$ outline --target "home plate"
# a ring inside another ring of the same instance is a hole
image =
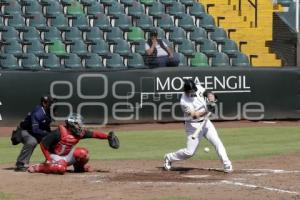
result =
[[[183,177],[190,178],[196,178],[196,179],[209,177],[211,175],[182,175]]]

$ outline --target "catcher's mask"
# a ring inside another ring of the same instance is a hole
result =
[[[83,120],[82,116],[78,114],[74,113],[70,115],[67,119],[66,121],[65,119],[66,126],[70,131],[71,129],[72,134],[76,136],[80,136],[81,132],[82,132]]]
[[[196,91],[197,93],[197,88],[195,83],[190,79],[184,79],[184,86],[183,88],[185,93],[189,96],[195,96]]]

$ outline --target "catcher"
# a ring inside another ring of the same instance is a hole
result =
[[[87,149],[75,146],[81,139],[92,138],[103,139],[107,139],[110,146],[115,149],[119,149],[119,141],[117,137],[112,131],[108,135],[99,131],[93,131],[82,128],[82,117],[77,114],[73,114],[65,121],[65,125],[60,125],[56,130],[44,137],[40,144],[41,149],[46,159],[44,163],[33,165],[28,168],[28,171],[32,173],[43,173],[64,174],[69,166],[73,165],[74,169],[74,172],[86,172],[90,171],[90,166],[86,165],[89,160],[89,153]]]

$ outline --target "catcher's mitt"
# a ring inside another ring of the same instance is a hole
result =
[[[108,142],[111,148],[118,149],[120,145],[118,137],[115,135],[113,131],[111,131],[110,133],[109,131],[108,138]]]

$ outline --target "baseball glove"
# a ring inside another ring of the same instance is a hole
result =
[[[120,145],[118,137],[115,135],[113,131],[111,131],[110,133],[109,131],[108,138],[108,142],[111,148],[118,149]]]
[[[212,113],[215,113],[217,98],[213,93],[208,93],[207,96],[207,110]]]

